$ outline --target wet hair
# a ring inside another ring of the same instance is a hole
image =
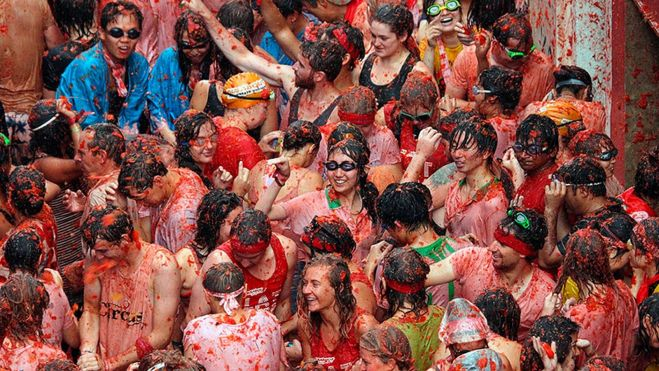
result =
[[[617,358],[610,356],[596,356],[589,359],[580,370],[582,371],[597,370],[622,371],[625,371],[625,365],[623,361]]]
[[[436,226],[430,215],[430,208],[432,204],[432,197],[428,188],[423,184],[416,182],[407,182],[403,183],[393,183],[386,187],[386,188],[376,201],[376,208],[379,220],[384,229],[393,228],[396,222],[400,223],[406,230],[415,231],[424,228],[431,228],[436,231]]]
[[[357,141],[366,148],[368,148],[368,143],[364,135],[357,125],[347,122],[340,122],[334,129],[330,134],[327,140],[327,146],[331,148],[338,143],[344,140],[348,139],[352,139]],[[369,150],[369,157],[370,155],[370,148]]]
[[[532,337],[538,337],[543,342],[549,344],[555,341],[556,347],[556,354],[558,363],[563,363],[570,352],[572,345],[572,336],[579,332],[580,326],[572,320],[562,316],[554,315],[549,316],[542,316],[532,325],[527,338],[523,344],[520,360],[521,369],[532,371],[540,371],[544,369],[542,361],[539,354],[533,348]]]
[[[254,15],[250,6],[246,2],[238,0],[232,0],[221,6],[216,16],[216,17],[225,28],[238,28],[250,34],[253,32],[254,26]]]
[[[177,46],[177,55],[181,72],[181,81],[186,87],[190,79],[192,64],[180,46],[182,42],[183,34],[187,31],[189,39],[199,43],[208,42],[208,50],[200,65],[201,79],[207,81],[210,77],[211,66],[215,64],[218,69],[219,67],[217,58],[218,54],[215,44],[212,40],[201,16],[186,10],[177,19],[174,29],[174,39]],[[193,23],[196,27],[190,27]]]
[[[379,358],[382,363],[386,363],[393,359],[396,363],[398,370],[405,371],[413,369],[414,365],[409,341],[403,332],[395,326],[384,324],[371,329],[362,335],[359,341],[360,348],[369,352]]]
[[[319,312],[310,312],[303,293],[304,279],[307,271],[312,268],[319,267],[326,267],[330,270],[327,275],[330,285],[335,293],[335,306],[338,312],[340,322],[339,331],[339,336],[340,340],[345,340],[349,338],[349,333],[355,324],[355,317],[357,310],[356,300],[352,292],[350,273],[347,263],[341,258],[332,254],[322,254],[312,259],[305,267],[302,274],[297,293],[298,310],[298,314],[300,318],[300,325],[307,329],[312,336],[320,337],[320,328],[322,320]]]
[[[494,24],[501,16],[510,13],[514,13],[516,9],[516,5],[514,0],[474,0],[470,6],[468,14],[468,24],[490,31],[491,31]]]
[[[536,143],[547,143],[547,151],[551,152],[558,149],[558,131],[554,122],[549,117],[533,114],[531,114],[522,121],[517,128],[516,133],[516,141],[520,143],[525,144],[532,140]]]
[[[160,367],[164,370],[181,371],[185,370],[190,371],[206,371],[205,367],[198,363],[185,357],[179,350],[155,350],[142,358],[139,362],[138,371],[147,371],[155,369],[161,369],[155,367]]]
[[[287,127],[283,134],[283,141],[282,146],[284,150],[295,150],[303,148],[305,145],[310,144],[315,145],[316,150],[319,148],[321,140],[321,133],[317,126],[308,121],[302,120],[296,120]]]
[[[576,284],[580,296],[587,292],[592,292],[595,285],[603,285],[615,287],[615,282],[613,274],[610,267],[609,256],[607,249],[607,244],[601,234],[595,230],[588,228],[578,230],[571,235],[566,245],[566,253],[562,267],[562,273],[557,282],[554,292],[561,293],[569,278]]]
[[[516,238],[532,247],[536,251],[542,249],[546,236],[547,238],[548,230],[546,221],[543,215],[532,209],[524,209],[512,207],[509,210],[513,215],[508,215],[500,221],[500,226],[508,229],[508,232],[513,234]],[[524,228],[515,222],[515,217],[519,213],[524,214],[530,223],[529,229]]]
[[[419,58],[419,51],[413,36],[414,28],[414,21],[412,13],[403,5],[385,4],[380,6],[379,6],[372,18],[370,22],[377,22],[388,25],[390,27],[390,31],[398,37],[406,35],[406,39],[403,43],[410,53]]]
[[[400,90],[400,98],[392,115],[394,119],[394,127],[392,131],[397,138],[400,138],[404,118],[399,114],[408,106],[415,104],[421,104],[430,109],[434,108],[439,97],[439,93],[436,85],[431,76],[417,71],[411,71],[408,75]],[[433,116],[439,117],[436,107],[433,111]]]
[[[66,359],[58,359],[56,360],[52,360],[45,363],[39,364],[36,370],[39,371],[77,371],[81,369],[78,366],[70,360]]]
[[[9,325],[12,319],[12,315],[11,308],[6,298],[0,296],[0,341],[4,341],[6,336]]]
[[[153,187],[154,179],[157,176],[165,176],[168,172],[167,168],[162,161],[157,155],[146,152],[144,153],[134,153],[127,155],[122,164],[118,179],[118,187],[121,192],[126,195],[130,195],[127,187],[132,187],[138,192],[143,192],[147,189]]]
[[[220,228],[230,213],[237,208],[242,206],[242,201],[235,193],[222,189],[211,189],[202,199],[197,210],[197,229],[195,233],[194,242],[198,245],[194,247],[195,252],[199,258],[205,259],[210,253],[220,242]]]
[[[331,146],[328,151],[328,159],[334,151],[339,151],[354,161],[356,165],[358,173],[358,191],[361,198],[363,206],[366,210],[372,222],[376,224],[378,220],[375,205],[376,198],[378,197],[378,191],[374,184],[366,179],[368,175],[365,168],[369,163],[370,150],[362,143],[354,139],[347,138]]]
[[[650,200],[659,200],[659,146],[655,146],[649,151],[640,157],[634,178],[635,184],[634,192],[643,197]]]
[[[211,129],[217,133],[217,130],[211,117],[204,112],[191,109],[182,114],[174,121],[177,146],[175,152],[175,156],[178,163],[179,167],[191,170],[201,177],[207,187],[212,188],[212,184],[205,176],[200,166],[196,164],[190,152],[190,141],[197,138],[202,127],[207,124],[210,125]]]
[[[349,228],[344,221],[334,214],[324,216],[316,215],[308,225],[304,227],[304,231],[300,239],[300,241],[309,247],[313,256],[320,254],[332,252],[336,253],[349,262],[352,258],[352,254],[356,247],[356,243]]]
[[[616,148],[610,137],[603,133],[597,132],[590,130],[581,130],[571,140],[568,146],[573,155],[577,156],[580,155],[585,155],[590,157],[594,157],[598,159],[601,153],[601,150],[612,150]]]
[[[517,106],[519,102],[521,94],[523,77],[521,72],[512,70],[498,66],[491,66],[480,73],[479,78],[479,82],[485,90],[491,91],[493,93],[486,93],[486,96],[492,95],[497,97],[500,104],[505,113],[511,113]]]
[[[461,123],[465,121],[469,121],[473,119],[482,119],[482,117],[478,111],[473,109],[467,110],[458,108],[449,114],[440,118],[437,124],[433,125],[433,128],[437,130],[441,133],[444,138],[448,138],[453,130]]]
[[[528,19],[528,15],[523,13],[509,13],[502,16],[496,20],[492,27],[492,35],[501,45],[506,46],[509,38],[519,39],[522,44],[526,46],[527,50],[530,49],[533,43],[533,38],[531,25]]]
[[[0,288],[0,297],[8,302],[12,315],[12,319],[8,327],[8,333],[17,340],[21,341],[25,341],[35,336],[41,337],[41,328],[44,311],[48,308],[50,298],[45,286],[30,274],[21,272],[11,273],[6,282]]]
[[[561,166],[556,172],[559,179],[563,182],[568,184],[572,184],[579,188],[587,191],[595,197],[602,197],[606,196],[606,189],[605,185],[606,179],[606,174],[604,169],[596,162],[592,159],[585,156],[578,156]]]
[[[253,209],[246,209],[236,217],[232,224],[230,236],[237,237],[240,242],[245,245],[253,245],[265,241],[270,241],[272,234],[270,222],[266,214],[259,210]]]
[[[87,145],[91,152],[96,155],[101,150],[105,151],[108,158],[115,162],[119,166],[122,162],[126,149],[126,142],[124,136],[121,131],[116,125],[108,124],[97,124],[92,126],[87,127],[84,131],[85,132],[93,133],[93,138]]]
[[[510,340],[517,341],[518,337],[518,332],[520,323],[521,311],[519,306],[510,292],[502,288],[486,290],[475,299],[474,303],[481,311],[486,318],[489,328],[494,332]]]
[[[111,243],[115,243],[120,241],[124,235],[129,235],[132,239],[134,230],[132,222],[127,212],[109,205],[107,208],[93,210],[82,222],[81,228],[83,241],[91,251],[100,238]]]
[[[4,257],[10,271],[13,272],[20,270],[28,272],[34,275],[38,273],[38,269],[39,261],[41,257],[40,238],[36,232],[31,230],[24,230],[11,235],[7,240],[4,246]]]
[[[245,280],[243,272],[238,266],[231,262],[221,262],[209,268],[204,277],[202,283],[205,290],[214,293],[231,293],[245,286]]]
[[[351,44],[356,50],[357,54],[355,59],[352,55],[348,66],[350,70],[354,69],[359,62],[359,61],[363,59],[365,55],[365,50],[363,33],[357,28],[353,27],[345,22],[335,22],[330,24],[325,28],[321,39],[332,41],[339,45],[343,51],[343,55],[351,53],[342,45],[342,41],[339,40],[336,35],[341,33],[345,34],[347,43]]]
[[[9,200],[12,206],[23,215],[30,217],[34,216],[42,210],[45,202],[44,198],[46,191],[45,179],[42,173],[35,169],[25,166],[18,166],[13,170],[9,176],[7,187],[9,196]]]
[[[300,14],[303,12],[303,5],[301,0],[273,0],[274,3],[284,17],[287,17],[295,13]]]
[[[451,151],[463,148],[468,149],[475,145],[479,154],[489,153],[493,156],[497,146],[497,133],[492,125],[478,118],[474,118],[460,122],[451,133],[448,139]]]
[[[659,257],[655,256],[657,251],[659,248],[659,217],[650,217],[638,222],[635,226],[631,235],[631,241],[634,247],[644,254],[651,253],[655,262],[659,263]]]
[[[363,86],[355,86],[348,91],[342,94],[338,104],[338,110],[346,113],[369,114],[377,111],[377,106],[375,94],[370,88]]]
[[[110,2],[102,9],[100,23],[103,30],[107,30],[108,24],[115,22],[119,16],[131,14],[134,15],[138,23],[138,28],[142,31],[143,15],[139,8],[135,4],[130,1],[122,0],[117,0]]]
[[[138,134],[126,143],[126,154],[140,153],[147,152],[151,153],[155,155],[159,154],[163,147],[167,147],[171,148],[174,153],[175,149],[173,145],[160,136],[149,134]]]
[[[636,348],[636,353],[649,355],[656,350],[652,348],[651,341],[651,335],[654,330],[645,327],[644,318],[648,316],[652,327],[659,327],[659,294],[652,294],[643,301],[638,308],[639,324],[639,328],[637,333]]]
[[[585,100],[590,101],[592,98],[592,79],[589,73],[582,68],[576,66],[562,65],[553,73],[556,86],[557,85],[568,80],[578,80],[584,83],[587,86],[579,85],[569,84],[556,88],[558,94],[560,94],[565,88],[575,94],[585,88],[591,87],[590,96]]]
[[[54,17],[60,30],[70,36],[74,33],[84,36],[91,36],[93,27],[97,1],[95,0],[53,0],[52,7]]]
[[[73,149],[70,145],[72,141],[70,126],[68,120],[64,115],[60,115],[52,122],[44,127],[42,125],[53,118],[58,114],[56,107],[56,101],[53,99],[38,100],[31,110],[28,119],[28,123],[32,132],[32,136],[29,145],[30,150],[34,155],[38,150],[49,156],[61,158],[72,158],[74,154]],[[64,150],[63,143],[67,145],[68,152]],[[35,131],[33,130],[41,126],[39,130]]]
[[[345,50],[335,42],[323,40],[315,42],[303,42],[301,45],[302,56],[308,59],[310,65],[315,72],[322,72],[325,74],[327,81],[333,82],[336,79],[340,72],[342,67],[342,61]]]
[[[430,270],[428,265],[420,254],[407,246],[402,248],[394,249],[384,258],[383,269],[383,276],[385,280],[410,285],[425,281],[426,277]],[[387,311],[388,318],[392,316],[408,302],[411,306],[411,311],[418,317],[422,315],[428,307],[427,294],[424,287],[413,293],[401,293],[387,286],[385,295],[389,304]]]

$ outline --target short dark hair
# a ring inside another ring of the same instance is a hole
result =
[[[231,262],[221,262],[210,267],[203,278],[202,282],[204,289],[214,293],[230,293],[239,289],[245,285],[245,279],[241,268]]]
[[[488,30],[492,30],[492,28],[497,19],[506,14],[515,12],[516,5],[514,0],[474,0],[469,8],[468,17],[468,24],[478,26],[476,27]]]
[[[612,356],[596,356],[589,359],[580,370],[583,371],[597,370],[618,371],[625,371],[625,365],[623,361],[619,359]]]
[[[81,230],[83,240],[90,251],[94,247],[98,239],[102,239],[111,243],[119,242],[125,234],[133,238],[133,225],[129,215],[124,211],[111,206],[105,208],[93,210],[82,222]]]
[[[577,94],[582,89],[589,87],[592,89],[592,79],[589,73],[584,69],[577,66],[566,65],[562,65],[553,73],[556,86],[556,91],[560,94],[562,90],[566,89],[571,91],[573,94]],[[583,83],[583,85],[576,83],[577,84],[567,83],[571,80],[577,80]]]
[[[634,179],[635,183],[634,192],[643,197],[653,200],[659,200],[659,146],[655,146],[647,152],[643,154],[639,160]]]
[[[272,234],[270,222],[266,214],[259,210],[253,209],[247,209],[240,213],[233,222],[230,234],[232,237],[236,236],[241,243],[247,245],[253,245],[260,242],[267,241],[269,244]]]
[[[570,352],[572,345],[572,336],[579,332],[580,326],[572,320],[562,316],[554,315],[541,317],[533,324],[523,345],[521,356],[521,368],[525,370],[536,371],[543,370],[543,364],[541,358],[534,349],[532,339],[534,337],[538,337],[543,342],[549,344],[553,342],[556,344],[556,354],[559,363],[564,362]]]
[[[651,335],[654,330],[651,328],[646,328],[644,321],[645,316],[649,318],[652,327],[659,325],[659,294],[652,294],[641,303],[638,310],[639,322],[639,327],[636,341],[639,354],[640,353],[650,354],[653,349],[651,343]]]
[[[558,149],[558,142],[559,138],[558,131],[554,122],[549,117],[533,114],[531,114],[524,119],[519,125],[516,131],[516,142],[525,144],[532,138],[536,143],[540,140],[540,144],[546,143],[549,152]]]
[[[508,39],[511,38],[519,39],[525,45],[527,49],[531,48],[533,41],[532,29],[527,15],[523,13],[509,13],[505,14],[495,21],[492,30],[493,37],[503,46],[507,45]]]
[[[365,55],[364,37],[360,30],[344,22],[335,22],[328,25],[324,30],[324,35],[325,39],[335,42],[338,45],[344,50],[344,54],[350,54],[346,46],[348,47],[352,46],[356,52],[356,59],[352,54],[349,66],[352,70]],[[345,35],[346,40],[349,45],[344,46],[344,42],[339,40],[336,35],[346,34]]]
[[[440,118],[437,124],[434,125],[434,128],[440,132],[444,138],[448,138],[452,132],[458,125],[464,121],[468,121],[472,119],[482,119],[482,117],[478,111],[474,109],[470,109],[466,110],[464,109],[458,108],[447,115]]]
[[[458,124],[456,128],[451,133],[448,139],[450,144],[449,147],[452,150],[462,148],[470,148],[475,143],[478,153],[489,153],[494,156],[497,145],[497,134],[493,126],[489,123],[477,117],[473,117]]]
[[[512,112],[517,106],[519,102],[521,93],[523,76],[521,72],[516,71],[498,66],[492,66],[480,72],[479,82],[485,90],[492,91],[485,95],[492,95],[497,97],[504,112]]]
[[[128,187],[132,187],[139,192],[143,192],[147,189],[153,187],[154,178],[157,176],[165,176],[168,172],[167,168],[159,157],[153,153],[144,152],[142,153],[134,153],[128,154],[122,163],[118,179],[118,188],[124,195],[129,195]]]
[[[60,30],[68,35],[75,33],[80,35],[87,36],[92,34],[91,30],[94,25],[94,17],[96,8],[97,0],[53,0],[53,15]]]
[[[344,50],[341,46],[334,42],[323,40],[315,42],[303,42],[301,46],[302,55],[309,60],[310,65],[314,71],[325,73],[327,81],[333,82],[341,72]]]
[[[394,281],[397,283],[411,285],[425,281],[426,277],[430,270],[428,265],[420,254],[407,246],[402,248],[394,249],[384,257],[384,261],[383,276],[386,281]],[[426,290],[422,286],[418,291],[410,293],[404,293],[387,286],[386,295],[389,306],[387,312],[390,317],[402,307],[406,301],[410,302],[412,306],[412,310],[418,317],[428,307]]]
[[[40,238],[35,231],[27,230],[18,232],[9,236],[4,246],[4,256],[10,271],[14,272],[20,269],[35,275],[38,271],[39,260],[41,256]]]
[[[203,197],[197,211],[197,229],[195,234],[194,241],[204,250],[195,252],[205,258],[218,244],[220,241],[219,231],[221,226],[229,214],[237,208],[242,206],[242,201],[235,193],[221,189],[212,189]]]
[[[138,371],[148,371],[160,365],[166,370],[177,370],[200,371],[206,371],[205,367],[197,362],[187,358],[178,350],[155,350],[142,358],[139,362]]]
[[[521,241],[529,245],[536,251],[542,249],[546,237],[548,233],[546,221],[543,215],[532,209],[524,209],[512,207],[508,210],[509,215],[500,221],[500,226],[508,228],[508,231]],[[527,229],[515,222],[517,213],[524,214],[530,223],[529,228]]]
[[[347,122],[340,122],[332,131],[327,141],[328,148],[332,147],[336,144],[342,141],[347,139],[351,139],[355,140],[360,143],[365,147],[368,148],[368,143],[364,135],[359,128],[355,125],[351,123]],[[369,155],[370,157],[370,150]]]
[[[299,240],[309,247],[313,257],[318,253],[337,253],[347,261],[351,260],[353,252],[356,247],[356,243],[349,228],[344,221],[334,214],[330,214],[325,216],[320,215],[316,215],[308,225],[304,227],[304,230]]]
[[[116,0],[106,4],[101,13],[101,17],[100,21],[101,27],[105,30],[109,24],[115,21],[120,15],[128,13],[133,13],[138,21],[138,26],[140,30],[142,29],[143,15],[139,8],[136,5],[129,1],[121,0]]]
[[[394,183],[389,185],[378,198],[376,202],[376,209],[381,225],[385,228],[392,228],[397,221],[407,230],[414,231],[424,227],[431,227],[433,223],[429,211],[432,204],[432,197],[427,187],[421,183],[413,182],[408,182],[404,183]]]
[[[301,0],[273,0],[274,3],[284,17],[287,17],[294,14],[294,13],[301,14],[303,9],[303,5]]]
[[[565,183],[574,185],[579,188],[586,190],[594,196],[606,196],[606,189],[605,185],[606,179],[606,174],[603,168],[595,161],[588,157],[581,155],[564,164],[558,169],[556,173],[561,181]]]
[[[86,128],[85,131],[89,132],[93,132],[93,137],[88,146],[93,153],[97,153],[100,149],[106,152],[108,158],[114,161],[118,165],[122,164],[123,157],[126,151],[126,142],[124,136],[121,131],[116,125],[108,124],[97,124]]]
[[[311,144],[315,145],[317,150],[319,148],[321,139],[321,133],[317,126],[308,121],[302,120],[297,120],[290,124],[283,133],[283,148],[287,150],[293,150],[302,148],[307,144]]]
[[[37,101],[31,110],[28,119],[28,123],[32,131],[32,135],[29,146],[32,153],[34,154],[38,151],[45,153],[47,155],[60,158],[73,157],[72,147],[68,152],[63,151],[63,147],[62,143],[71,144],[72,140],[70,126],[67,118],[63,115],[58,115],[56,107],[56,101],[53,99],[45,99]],[[56,119],[49,124],[43,127],[45,123],[54,118]],[[34,128],[41,128],[35,131]]]
[[[521,311],[519,306],[510,292],[502,288],[486,290],[475,299],[474,303],[481,311],[486,318],[488,325],[492,331],[510,340],[517,341],[521,315]]]
[[[7,188],[9,195],[9,200],[14,208],[21,213],[27,216],[33,216],[39,213],[43,208],[45,201],[45,196],[46,190],[45,179],[42,173],[35,169],[25,166],[18,166],[10,174]]]
[[[66,359],[58,359],[54,360],[39,364],[36,370],[39,371],[78,371],[81,369],[77,365],[70,360]]]
[[[254,16],[251,7],[246,2],[239,0],[232,0],[221,6],[216,17],[225,28],[238,28],[250,34],[253,32],[254,26]]]

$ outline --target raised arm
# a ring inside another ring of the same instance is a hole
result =
[[[295,61],[300,52],[300,47],[301,43],[293,32],[288,26],[284,17],[274,3],[273,0],[261,0],[261,11],[264,20],[269,30],[276,40],[282,49],[290,59]],[[304,17],[301,13],[299,16]]]
[[[453,260],[452,258],[456,255],[452,255],[447,258],[438,262],[434,263],[430,266],[430,271],[426,278],[425,285],[426,287],[444,284],[454,281],[457,277],[453,267]]]
[[[203,19],[214,41],[223,53],[233,65],[244,71],[252,71],[260,75],[273,85],[278,86],[283,86],[291,97],[295,87],[294,86],[295,74],[292,67],[275,64],[251,52],[224,27],[214,16],[201,0],[183,0],[181,4],[184,4],[192,11],[199,14]]]
[[[268,160],[268,164],[273,164],[278,168],[274,175],[275,180],[261,195],[254,208],[263,212],[272,220],[281,220],[286,218],[288,214],[286,210],[280,205],[273,205],[281,189],[290,175],[290,169],[288,159],[284,157],[279,157],[279,158]]]

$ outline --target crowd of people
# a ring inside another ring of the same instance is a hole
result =
[[[620,151],[606,133],[606,106],[594,100],[591,74],[576,65],[555,65],[534,40],[526,2],[510,0],[139,0],[0,0],[0,370],[531,370],[656,370],[659,362],[659,146],[646,148],[635,165],[635,179],[617,180],[614,166]]]

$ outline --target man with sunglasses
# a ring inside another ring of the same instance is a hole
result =
[[[549,268],[555,267],[562,262],[565,251],[565,246],[571,234],[581,229],[592,228],[599,232],[607,241],[609,248],[611,270],[615,273],[628,265],[629,255],[626,245],[630,238],[635,222],[624,210],[619,200],[606,197],[606,175],[604,169],[592,159],[584,156],[580,156],[561,166],[556,172],[550,184],[545,187],[545,209],[544,214],[547,220],[548,228],[548,237],[539,255],[539,261],[541,266]],[[577,220],[570,226],[566,213],[573,215]]]
[[[108,122],[118,125],[125,134],[137,134],[139,122],[144,108],[149,69],[148,61],[134,50],[141,33],[143,16],[139,9],[131,2],[121,0],[107,4],[101,14],[99,35],[100,41],[90,49],[77,57],[67,68],[63,75],[56,94],[57,98],[66,97],[72,105],[74,111],[83,113],[84,117],[80,123],[83,128],[97,123]]]
[[[460,53],[454,62],[452,73],[447,83],[446,96],[458,99],[458,106],[473,106],[474,96],[470,89],[478,83],[478,77],[480,72],[489,66],[495,65],[521,72],[523,76],[521,93],[517,110],[523,109],[527,104],[542,99],[552,88],[554,83],[552,62],[548,56],[538,50],[532,41],[532,28],[525,14],[505,14],[495,22],[491,37],[484,32],[486,43],[476,45],[475,49],[467,49]]]

